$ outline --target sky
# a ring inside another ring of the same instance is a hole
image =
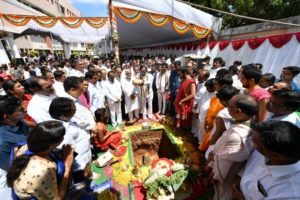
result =
[[[68,0],[71,4],[72,5],[81,12],[81,16],[84,17],[101,17],[108,16],[107,5],[108,4],[108,0]]]

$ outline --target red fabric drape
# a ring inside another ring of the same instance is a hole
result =
[[[182,50],[185,51],[186,47],[186,44],[182,44],[180,45]]]
[[[221,51],[225,49],[230,43],[230,41],[222,41],[220,42],[219,43],[219,47]]]
[[[191,43],[189,44],[187,44],[186,47],[187,51],[189,51],[193,48],[193,44]]]
[[[207,43],[206,42],[202,42],[200,45],[200,49],[202,50],[206,47]]]
[[[199,44],[194,44],[193,49],[194,51],[198,49],[200,46]]]
[[[212,50],[218,42],[219,41],[213,41],[209,42],[209,48]]]
[[[254,50],[255,49],[259,47],[267,38],[254,38],[256,39],[251,39],[247,40],[249,47]]]
[[[271,36],[268,38],[273,47],[278,48],[280,48],[284,45],[290,41],[293,35],[294,34],[287,34],[285,35],[275,36]]]
[[[272,46],[276,48],[280,48],[289,42],[295,34],[296,39],[300,45],[300,32],[297,33],[291,33],[287,34],[270,36],[266,37],[259,38],[255,38],[239,40],[235,40],[229,41],[231,40],[217,41],[211,41],[208,43],[209,47],[211,50],[218,44],[221,51],[228,47],[229,44],[231,43],[234,50],[236,51],[238,50],[247,42],[250,48],[254,50],[257,48],[268,39]],[[151,50],[165,49],[180,50],[180,49],[189,51],[193,49],[194,51],[198,49],[202,50],[206,47],[207,43],[207,42],[197,42],[193,43],[180,43],[168,45],[160,46],[155,46],[148,48]],[[134,50],[138,51],[142,51],[144,49],[142,48],[139,48]],[[124,51],[126,50],[121,50]]]
[[[238,50],[245,44],[245,40],[236,40],[238,41],[233,41],[232,44],[233,49],[237,51]]]
[[[298,42],[300,43],[300,33],[296,33],[295,35]]]

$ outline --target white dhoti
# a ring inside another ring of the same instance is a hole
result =
[[[119,103],[109,102],[109,107],[110,113],[112,124],[112,126],[116,126],[118,124],[122,124],[122,118],[121,105],[120,101]]]
[[[166,92],[160,93],[162,92],[158,92],[158,103],[159,111],[157,112],[164,114],[165,114],[166,106],[166,98],[167,94]]]

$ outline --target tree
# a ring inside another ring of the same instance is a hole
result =
[[[220,10],[242,15],[259,18],[272,20],[284,18],[293,16],[300,15],[300,0],[188,0],[188,2],[195,3]],[[257,23],[257,21],[249,20],[236,17],[228,15],[221,15],[215,12],[207,11],[214,15],[223,17],[223,28],[237,27],[250,24]]]

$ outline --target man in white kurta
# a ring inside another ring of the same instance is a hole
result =
[[[196,86],[196,91],[195,100],[194,98],[192,113],[193,111],[192,122],[192,128],[191,132],[193,133],[195,137],[197,137],[199,129],[199,120],[198,115],[199,117],[199,111],[201,100],[201,99],[206,91],[205,82],[208,79],[209,75],[208,69],[206,66],[201,69],[199,69],[198,74],[198,78],[197,76],[198,82]]]
[[[83,91],[83,84],[82,80],[77,77],[69,77],[64,81],[65,95],[62,97],[66,97],[72,99],[75,103],[76,108],[76,112],[74,116],[72,117],[70,121],[86,131],[93,130],[95,127],[95,122],[94,118],[92,114],[81,102],[79,98]],[[68,88],[65,86],[69,84]],[[71,79],[76,79],[74,80],[69,80]]]
[[[56,98],[51,103],[49,112],[54,119],[62,122],[66,130],[63,141],[58,148],[61,148],[63,145],[68,144],[72,145],[74,147],[74,151],[78,154],[74,159],[72,166],[72,171],[84,170],[86,166],[90,164],[92,160],[92,155],[90,145],[90,136],[89,132],[81,128],[75,124],[69,121],[74,115],[76,111],[76,106],[71,99],[63,98]],[[71,109],[66,110],[65,106]]]
[[[76,68],[74,70],[70,71],[70,72],[69,76],[82,77],[84,77],[86,72],[87,72],[87,69],[85,69],[83,60],[79,60],[81,59],[77,60],[76,64]]]
[[[27,109],[28,114],[36,123],[40,123],[48,120],[51,118],[49,114],[49,107],[51,102],[55,96],[53,95],[54,91],[52,84],[49,80],[42,78],[37,78],[35,81],[37,82],[38,88],[35,88],[37,91],[29,102]]]
[[[98,80],[99,79],[97,74],[93,72],[91,80],[90,79],[88,89],[89,93],[90,101],[91,104],[90,109],[93,114],[98,108],[105,108],[105,90]]]
[[[169,74],[167,71],[167,64],[163,63],[161,68],[160,72],[159,72],[157,77],[156,78],[156,85],[158,97],[158,108],[159,106],[158,113],[161,114],[165,114],[166,106],[166,99],[169,88]]]
[[[55,91],[56,96],[60,97],[64,95],[65,93],[64,86],[63,88],[63,83],[66,77],[66,75],[64,71],[58,70],[53,73],[54,74],[55,82],[53,83],[53,87]]]
[[[256,100],[252,97],[247,95],[242,94],[238,94],[231,99],[228,104],[228,109],[230,114],[235,121],[230,126],[222,135],[217,141],[214,147],[214,158],[210,165],[213,169],[213,177],[215,184],[215,194],[214,199],[219,200],[232,200],[232,187],[233,181],[235,177],[238,173],[242,166],[243,162],[247,160],[253,149],[253,145],[250,132],[251,134],[250,122],[251,118],[257,113],[258,107]]]
[[[140,71],[140,72],[139,76],[142,81],[143,79],[143,84],[144,85],[140,86],[140,95],[141,111],[140,111],[143,115],[143,120],[147,119],[147,114],[148,116],[148,118],[152,119],[153,107],[152,109],[153,93],[152,85],[153,81],[153,76],[149,73],[147,72],[147,68],[144,66],[143,66]],[[148,105],[148,109],[147,107]]]
[[[130,69],[126,69],[125,72],[125,77],[121,79],[122,90],[123,90],[125,98],[125,112],[129,114],[128,115],[131,122],[133,119],[133,112],[136,119],[139,119],[139,103],[137,95],[138,95],[138,86],[136,86],[133,84],[133,80]]]
[[[205,120],[207,113],[208,110],[210,105],[210,99],[216,95],[214,91],[215,90],[210,90],[211,88],[208,89],[208,91],[206,86],[206,90],[205,92],[197,102],[199,102],[197,108],[199,112],[198,120],[199,125],[198,127],[198,131],[196,135],[198,139],[199,144],[201,144],[203,140],[206,133],[204,126],[205,126]]]
[[[121,84],[119,81],[115,80],[115,74],[113,71],[109,71],[111,72],[108,72],[108,79],[105,84],[106,90],[106,94],[110,111],[111,121],[112,121],[112,125],[115,126],[119,124],[122,124],[121,102],[122,92]]]
[[[287,165],[277,165],[273,166],[267,164],[268,159],[261,154],[255,150],[251,155],[247,162],[247,164],[242,172],[242,178],[240,183],[240,187],[244,197],[248,200],[283,199],[300,199],[300,181],[300,161],[293,164]],[[263,192],[259,190],[257,183],[260,182],[265,191],[268,195],[268,197],[264,196]]]

